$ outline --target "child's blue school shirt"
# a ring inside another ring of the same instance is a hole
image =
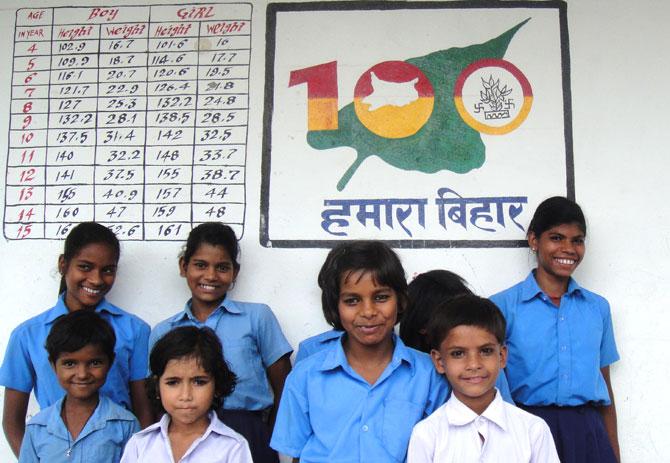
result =
[[[62,463],[85,463],[96,462],[119,463],[125,445],[132,435],[140,430],[137,420],[133,414],[104,396],[100,396],[100,402],[74,442],[61,417],[63,398],[36,415],[28,422],[19,455],[19,463]]]
[[[182,326],[207,326],[215,331],[222,343],[224,356],[230,368],[237,376],[237,383],[233,393],[224,400],[224,409],[263,410],[273,405],[273,394],[267,378],[266,369],[286,354],[292,352],[292,348],[284,336],[277,320],[269,307],[263,304],[235,301],[226,296],[221,305],[202,323],[192,314],[190,299],[186,304],[184,310],[161,322],[152,330],[149,343],[150,350],[156,341],[172,329]]]
[[[56,306],[22,323],[13,330],[8,343],[3,363],[0,369],[0,385],[27,393],[34,391],[41,410],[53,404],[65,395],[49,362],[45,345],[46,339],[55,320],[68,312],[61,293]],[[136,316],[128,313],[103,299],[94,310],[113,327],[116,337],[115,352],[116,356],[100,393],[109,397],[115,402],[131,410],[131,402],[129,392],[129,382],[147,378],[147,346],[150,330],[149,325]]]
[[[404,460],[413,426],[445,402],[449,389],[446,380],[436,372],[428,355],[405,346],[398,336],[394,335],[395,347],[391,361],[374,385],[368,383],[349,366],[341,342],[333,343],[297,364],[286,381],[270,446],[284,454],[300,458],[301,463],[322,462],[334,463],[341,462],[400,462]]]
[[[305,339],[299,343],[299,344],[295,359],[295,363],[300,361],[323,349],[329,344],[338,340],[344,331],[332,329]]]
[[[506,373],[514,400],[525,405],[536,406],[554,405],[575,406],[591,402],[602,405],[610,404],[608,391],[600,370],[619,359],[614,337],[609,304],[604,298],[579,286],[572,278],[569,282],[567,292],[562,296],[559,307],[555,306],[550,298],[539,288],[532,271],[525,280],[510,288],[491,297],[492,301],[500,307],[507,321],[507,335],[508,355]]]
[[[342,331],[334,330],[329,330],[306,339],[299,343],[298,350],[295,360],[296,364],[302,360],[324,349],[330,345],[335,343],[339,340],[343,333]],[[502,371],[496,381],[496,386],[501,393],[503,400],[509,403],[514,404],[506,376]]]

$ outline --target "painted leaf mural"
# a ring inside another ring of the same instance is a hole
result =
[[[373,66],[360,77],[354,92],[354,101],[339,109],[337,129],[333,130],[310,130],[307,134],[307,142],[312,148],[323,150],[339,147],[352,147],[357,151],[357,158],[338,181],[337,190],[343,190],[358,168],[368,157],[377,156],[395,168],[431,173],[447,170],[457,173],[466,173],[483,165],[485,160],[485,147],[479,133],[463,121],[454,104],[454,87],[459,74],[469,65],[477,60],[493,58],[502,59],[515,33],[529,20],[526,20],[487,42],[462,48],[451,48],[401,61],[389,61]]]

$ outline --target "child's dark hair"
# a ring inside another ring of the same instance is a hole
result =
[[[505,343],[506,327],[506,322],[500,309],[489,299],[470,294],[456,297],[439,305],[433,313],[428,325],[428,336],[431,349],[438,349],[451,330],[459,326],[474,326],[485,330],[492,334],[501,345]]]
[[[115,357],[114,349],[116,341],[115,333],[110,324],[94,311],[86,310],[76,310],[60,317],[55,321],[47,337],[45,347],[48,353],[50,363],[55,363],[62,353],[70,353],[78,351],[88,345],[94,345],[99,347],[107,357],[111,365]]]
[[[338,309],[341,278],[351,273],[361,271],[370,272],[377,284],[389,286],[395,291],[398,302],[398,322],[403,315],[407,299],[407,284],[404,270],[396,253],[387,245],[379,241],[349,241],[340,243],[330,251],[318,275],[318,284],[322,291],[322,308],[326,321],[336,329],[343,330]]]
[[[220,246],[224,248],[228,254],[233,264],[234,270],[237,272],[240,268],[237,258],[239,253],[239,245],[235,234],[231,227],[220,222],[207,222],[199,225],[192,229],[184,246],[181,257],[185,263],[188,263],[193,255],[202,244],[208,244],[214,246]]]
[[[115,234],[108,228],[96,222],[82,222],[77,225],[70,231],[65,240],[64,249],[62,256],[66,263],[78,255],[83,248],[91,244],[106,244],[113,250],[118,262],[120,255],[120,246],[119,241]],[[59,290],[59,294],[63,293],[66,289],[65,275],[62,275]]]
[[[164,374],[167,364],[171,360],[186,358],[194,358],[202,368],[206,372],[212,376],[215,386],[215,391],[211,409],[216,410],[220,408],[223,403],[223,399],[233,392],[237,379],[236,375],[230,370],[224,358],[221,342],[215,332],[207,327],[183,326],[171,330],[156,342],[150,353],[150,362],[151,377],[148,383],[148,395],[154,404],[155,410],[161,413],[165,412],[159,397],[159,385],[160,377]]]
[[[419,275],[408,285],[408,301],[404,316],[399,328],[399,334],[405,345],[424,352],[429,352],[430,348],[425,332],[432,315],[438,306],[444,302],[458,296],[472,293],[464,279],[456,274],[447,270],[433,270]]]
[[[585,236],[587,229],[585,218],[581,208],[577,203],[567,198],[560,196],[555,196],[547,199],[540,203],[535,211],[528,228],[527,234],[529,237],[532,232],[538,239],[542,233],[551,228],[559,225],[575,223],[579,226]]]

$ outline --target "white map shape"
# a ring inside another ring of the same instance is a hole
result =
[[[374,72],[371,72],[371,83],[373,91],[361,101],[362,103],[370,105],[369,111],[373,111],[387,105],[400,107],[405,106],[417,100],[419,96],[415,86],[419,79],[418,77],[406,82],[392,82],[379,79]]]

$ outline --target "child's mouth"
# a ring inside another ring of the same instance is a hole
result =
[[[97,289],[91,288],[85,286],[81,286],[82,290],[88,294],[89,294],[93,296],[98,296],[102,291],[101,289]]]

